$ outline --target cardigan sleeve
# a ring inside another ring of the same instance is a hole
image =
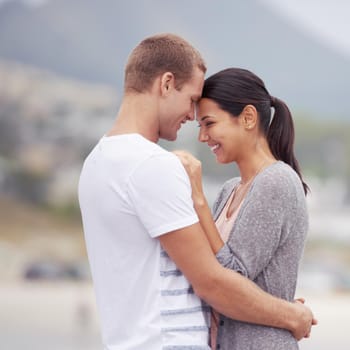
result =
[[[283,177],[273,176],[270,173],[260,174],[258,179],[253,184],[239,212],[227,242],[217,254],[218,261],[225,267],[232,269],[253,280],[266,266],[275,252],[280,242],[284,228],[286,215],[293,210],[294,202],[291,197],[294,189],[288,188],[288,182],[283,181]]]
[[[239,183],[240,178],[233,178],[225,182],[218,195],[214,203],[213,208],[213,216],[216,221],[221,211],[235,186]],[[229,268],[241,273],[241,274],[245,275],[245,270],[240,264],[238,260],[232,260],[232,252],[229,246],[226,243],[217,254],[216,257],[220,264],[225,267]]]
[[[213,205],[212,212],[214,219],[215,220],[216,220],[219,214],[225,203],[232,191],[234,187],[239,181],[240,178],[235,177],[230,179],[226,181],[220,190],[215,200]]]

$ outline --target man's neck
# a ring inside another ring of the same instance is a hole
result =
[[[155,101],[147,94],[139,94],[137,95],[128,95],[124,97],[113,125],[109,132],[105,135],[109,136],[136,133],[141,135],[152,142],[158,142],[159,136],[159,127],[157,115],[157,107]]]

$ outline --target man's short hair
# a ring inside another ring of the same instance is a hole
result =
[[[138,44],[131,53],[128,59],[125,70],[125,79],[124,84],[125,92],[136,92],[141,93],[150,89],[155,79],[166,72],[170,72],[174,74],[176,86],[179,90],[182,85],[191,79],[194,68],[197,67],[205,73],[206,69],[205,63],[199,52],[190,44],[182,38],[176,35],[167,33],[152,36],[145,39]]]

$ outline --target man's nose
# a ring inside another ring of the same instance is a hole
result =
[[[188,114],[186,119],[191,121],[195,120],[195,114],[196,114],[194,109],[191,109],[191,110]]]
[[[186,116],[186,120],[193,121],[195,118],[192,112],[191,112]]]
[[[192,121],[196,119],[197,119],[197,106],[195,102],[192,102],[192,107],[187,117],[188,120]]]

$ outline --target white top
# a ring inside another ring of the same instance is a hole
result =
[[[208,325],[207,308],[195,294],[186,279],[162,249],[157,237],[168,232],[188,226],[198,222],[198,218],[193,208],[190,183],[185,170],[176,156],[137,134],[127,134],[118,136],[103,137],[85,160],[79,183],[79,199],[88,254],[100,317],[102,330],[102,336],[105,350],[135,350],[208,349]]]

